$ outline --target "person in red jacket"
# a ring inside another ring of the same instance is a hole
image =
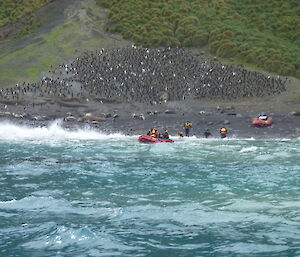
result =
[[[228,131],[226,131],[228,130],[224,127],[220,129],[221,138],[226,138],[227,136]]]

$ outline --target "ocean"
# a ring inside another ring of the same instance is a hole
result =
[[[229,139],[175,138],[175,143],[143,144],[137,141],[138,136],[127,136],[120,134],[105,135],[99,131],[86,128],[69,130],[62,128],[57,121],[47,127],[33,127],[20,126],[10,123],[0,122],[0,256],[166,256],[300,256],[300,139],[257,140]]]

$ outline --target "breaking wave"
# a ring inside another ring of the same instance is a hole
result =
[[[22,140],[47,141],[76,140],[89,140],[120,139],[124,139],[129,137],[120,133],[108,134],[102,132],[98,130],[86,127],[87,128],[79,128],[71,130],[62,127],[62,121],[56,120],[51,123],[47,126],[41,126],[35,127],[24,125],[17,125],[10,122],[0,122],[0,140]]]

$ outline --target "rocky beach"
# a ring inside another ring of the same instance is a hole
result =
[[[0,89],[0,113],[2,121],[10,120],[17,123],[35,126],[44,126],[55,120],[63,120],[63,126],[71,129],[80,126],[89,126],[107,133],[118,132],[131,135],[138,135],[146,132],[154,126],[161,130],[167,128],[172,136],[183,130],[183,125],[187,120],[193,123],[191,134],[201,138],[205,130],[210,129],[214,137],[219,137],[219,129],[224,126],[229,129],[229,137],[244,138],[294,138],[300,136],[300,103],[293,100],[293,95],[298,93],[298,81],[294,79],[253,71],[230,64],[223,64],[216,59],[209,59],[202,53],[198,54],[191,51],[179,48],[167,48],[155,49],[141,48],[133,45],[128,47],[107,49],[101,49],[85,52],[72,61],[64,63],[47,71],[41,79],[34,83],[21,83],[9,88]],[[251,125],[251,121],[258,113],[263,111],[273,117],[274,123],[271,127],[256,128]]]

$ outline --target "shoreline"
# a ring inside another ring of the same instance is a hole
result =
[[[204,138],[204,131],[208,128],[213,135],[208,138],[220,138],[219,130],[223,127],[228,128],[228,138],[251,139],[289,139],[300,138],[300,116],[296,113],[268,113],[273,119],[274,123],[268,127],[254,127],[250,124],[257,113],[244,107],[230,106],[225,107],[215,106],[198,106],[197,108],[193,105],[198,102],[189,101],[191,102],[173,102],[157,107],[141,105],[115,104],[106,104],[89,108],[92,112],[87,112],[83,115],[74,115],[78,112],[78,108],[62,108],[61,112],[66,114],[56,113],[50,110],[24,116],[10,112],[0,112],[0,123],[8,122],[18,125],[23,125],[31,127],[41,127],[48,126],[56,120],[62,121],[60,125],[64,128],[72,130],[84,128],[88,127],[108,134],[115,133],[120,133],[131,136],[135,135],[146,134],[150,128],[156,127],[161,133],[164,128],[168,129],[171,137],[178,136],[178,131],[184,131],[184,123],[188,121],[192,123],[192,128],[189,135],[199,138]]]

